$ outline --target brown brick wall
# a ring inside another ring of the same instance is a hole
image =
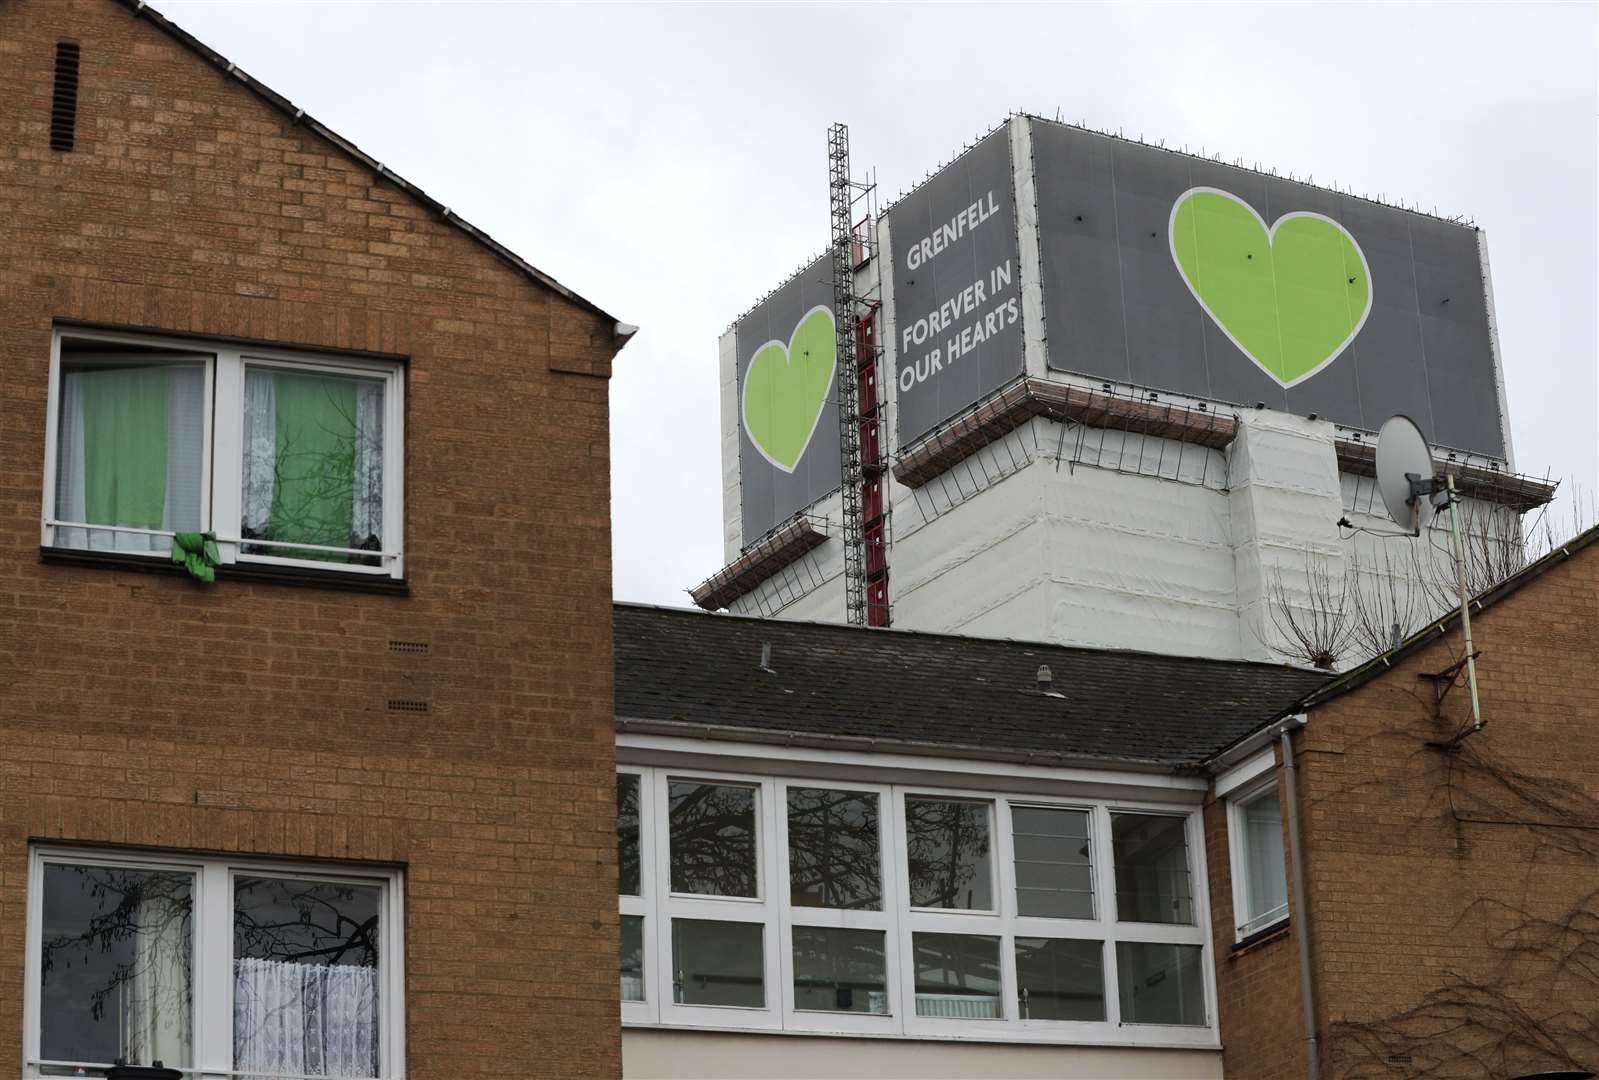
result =
[[[1462,654],[1458,631],[1399,661],[1391,672],[1313,711],[1299,746],[1314,968],[1325,1077],[1454,1077],[1487,1080],[1561,1068],[1599,1068],[1599,682],[1599,545],[1595,543],[1487,609],[1474,620],[1484,729],[1451,754],[1425,744],[1446,739],[1470,718],[1464,679],[1435,714],[1431,681],[1417,676],[1446,669]],[[1304,1075],[1285,1066],[1302,1034],[1286,973],[1296,958],[1264,952],[1221,962],[1223,1036],[1229,1078]],[[1221,836],[1211,829],[1212,880],[1225,883],[1225,859],[1216,863]],[[1257,977],[1271,992],[1252,995],[1238,988]]]
[[[535,283],[134,14],[106,0],[0,0],[0,1054],[20,1055],[26,853],[30,837],[405,865],[408,1066],[413,1077],[618,1075],[607,398],[611,324]],[[226,581],[205,588],[179,577],[41,563],[38,547],[50,334],[64,320],[407,357],[406,597]],[[49,150],[48,122],[55,44],[68,36],[83,46],[76,151]],[[385,712],[388,696],[429,699],[428,715]],[[391,655],[389,639],[429,642],[428,655]]]
[[[1305,1076],[1302,1009],[1297,942],[1294,936],[1292,896],[1289,927],[1252,938],[1248,944],[1236,945],[1226,801],[1211,798],[1203,810],[1207,864],[1212,901],[1212,930],[1217,958],[1218,1009],[1224,1048],[1224,1066],[1229,1080],[1269,1080]],[[1287,837],[1284,829],[1285,865],[1287,857]]]

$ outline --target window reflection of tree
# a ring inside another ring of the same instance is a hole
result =
[[[72,874],[96,905],[80,931],[47,936],[41,943],[41,977],[47,981],[53,971],[95,966],[94,956],[127,956],[112,963],[104,984],[90,990],[90,1016],[97,1021],[104,1019],[107,1003],[148,968],[165,960],[154,949],[140,948],[141,943],[171,942],[187,967],[190,954],[192,910],[192,879],[189,874],[54,864],[49,867],[50,874]],[[187,1007],[190,987],[186,981],[180,990],[183,1000],[177,1004]]]
[[[984,803],[906,799],[906,838],[911,906],[965,909],[986,908],[991,904],[987,867],[989,848],[988,811]]]
[[[756,895],[756,873],[753,789],[728,785],[674,783],[670,785],[669,827],[670,831],[672,888],[677,893],[752,897]]]
[[[618,881],[620,894],[637,895],[640,891],[640,781],[636,775],[618,774],[617,781]]]
[[[301,963],[376,967],[378,956],[378,931],[377,890],[370,886],[260,878],[239,878],[235,885],[234,935],[236,956]]]
[[[877,795],[821,789],[789,788],[788,793],[788,831],[791,901],[798,905],[865,910],[880,910],[880,850]]]

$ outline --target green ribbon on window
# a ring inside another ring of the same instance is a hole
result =
[[[214,532],[179,532],[174,534],[171,552],[172,562],[184,565],[191,576],[202,583],[215,583],[215,570],[220,564],[220,557]]]

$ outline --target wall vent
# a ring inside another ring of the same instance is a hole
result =
[[[414,655],[424,655],[430,653],[431,647],[429,643],[416,641],[388,640],[387,645],[388,652],[393,654]]]
[[[386,704],[387,711],[392,712],[425,714],[430,712],[430,705],[428,701],[409,699],[387,699]]]
[[[50,124],[50,145],[53,150],[70,152],[74,149],[76,113],[79,79],[80,46],[71,41],[60,41],[57,46]]]

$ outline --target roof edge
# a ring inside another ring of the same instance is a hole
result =
[[[1066,767],[1087,767],[1116,771],[1173,774],[1192,770],[1192,762],[1171,762],[1152,759],[1107,757],[1046,751],[999,750],[991,746],[816,733],[789,729],[766,729],[684,720],[653,720],[617,716],[615,725],[619,734],[648,734],[695,738],[707,742],[728,742],[864,752],[895,752],[931,757],[942,757]]]
[[[1097,655],[1109,653],[1128,656],[1148,657],[1165,662],[1200,664],[1211,666],[1226,665],[1239,668],[1285,670],[1308,674],[1326,674],[1312,667],[1269,661],[1233,659],[1162,653],[1148,650],[1066,644],[1019,638],[1002,638],[915,629],[897,626],[870,628],[852,627],[847,624],[816,620],[784,619],[726,611],[707,612],[697,608],[612,599],[613,609],[621,608],[687,617],[742,621],[776,626],[813,627],[842,632],[856,631],[875,634],[893,634],[1038,648]]]
[[[145,0],[113,0],[135,17],[144,19],[223,73],[236,79],[246,89],[291,120],[293,125],[307,128],[371,171],[380,179],[385,179],[440,216],[445,221],[539,284],[586,310],[611,322],[618,352],[639,329],[622,321],[536,267],[484,231],[458,216],[448,207],[367,154],[352,142],[313,118],[287,98],[247,74],[234,63],[154,8]]]

